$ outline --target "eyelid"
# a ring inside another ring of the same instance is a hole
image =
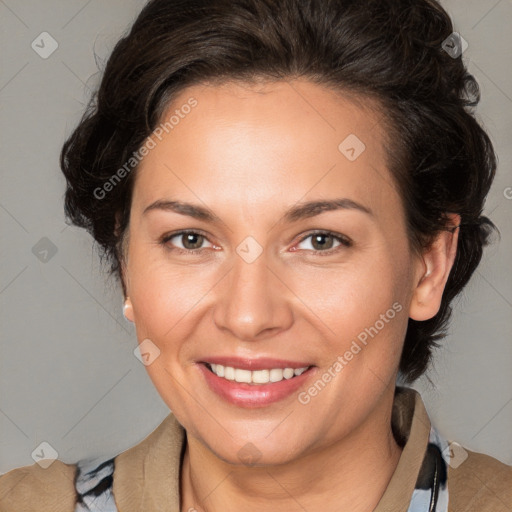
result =
[[[165,234],[159,239],[159,244],[166,246],[171,239],[181,235],[192,234],[196,234],[201,236],[211,244],[214,245],[209,239],[207,235],[202,230],[198,229],[185,229]],[[193,249],[185,249],[178,247],[172,247],[172,250],[182,253],[190,254],[199,253],[208,248]]]
[[[340,245],[326,250],[306,250],[306,252],[310,252],[316,255],[327,255],[332,254],[336,252],[342,248],[349,248],[353,246],[353,242],[350,238],[345,235],[328,230],[317,229],[307,233],[301,237],[295,245],[299,244],[308,238],[312,236],[320,234],[321,235],[330,236],[340,242]]]

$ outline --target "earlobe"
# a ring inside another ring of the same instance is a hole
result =
[[[129,321],[133,323],[134,322],[133,309],[131,301],[129,297],[127,297],[124,302],[123,309],[123,314],[125,318]]]
[[[417,283],[412,299],[410,308],[409,317],[414,320],[421,321],[427,320],[436,315],[440,308],[444,289],[454,262],[456,254],[460,221],[460,216],[456,214],[449,214],[450,223],[453,227],[452,229],[440,232],[429,248],[422,256],[422,260],[424,270]]]

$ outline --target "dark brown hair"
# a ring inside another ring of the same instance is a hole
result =
[[[71,222],[89,231],[110,263],[111,273],[120,276],[121,243],[128,224],[135,168],[105,193],[98,194],[155,129],[170,101],[187,86],[205,82],[306,79],[338,90],[377,100],[381,107],[390,145],[388,163],[403,200],[411,245],[418,250],[425,249],[439,231],[447,228],[446,213],[451,212],[461,215],[457,255],[445,289],[440,310],[432,319],[418,323],[410,318],[399,369],[409,383],[425,372],[435,343],[445,336],[453,299],[464,287],[479,263],[493,225],[481,212],[495,173],[496,159],[491,142],[471,112],[479,100],[478,84],[467,71],[460,55],[450,53],[443,42],[450,37],[455,50],[460,39],[454,39],[451,19],[435,0],[151,0],[143,9],[127,35],[118,42],[109,58],[99,87],[81,121],[62,148],[61,167],[66,178],[65,211]],[[115,230],[116,213],[120,215],[120,231]]]

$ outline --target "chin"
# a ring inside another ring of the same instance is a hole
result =
[[[280,444],[278,449],[274,443],[268,443],[265,445],[250,442],[246,442],[242,447],[234,446],[229,448],[225,447],[219,452],[210,447],[210,450],[220,459],[228,464],[240,467],[260,467],[275,466],[288,463],[295,459],[299,454],[295,455],[286,445]]]
[[[200,440],[215,456],[229,464],[240,466],[248,466],[252,467],[283,464],[288,463],[300,456],[307,442],[299,431],[295,434],[283,432],[279,433],[275,432],[268,435],[268,432],[272,432],[272,428],[268,429],[261,429],[254,435],[243,432],[236,432],[226,424],[226,429],[231,433],[215,438],[209,438],[210,429],[205,432],[206,436],[201,436]]]

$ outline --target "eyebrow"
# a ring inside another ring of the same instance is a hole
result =
[[[292,207],[285,212],[283,216],[284,222],[294,222],[316,216],[326,211],[341,210],[355,210],[373,216],[373,212],[368,208],[359,203],[347,198],[337,198],[339,199],[313,201],[302,203]],[[224,223],[219,217],[206,208],[196,204],[173,200],[157,200],[144,209],[143,214],[144,215],[153,210],[161,210],[174,212],[183,215],[189,216],[196,219],[212,223]]]

